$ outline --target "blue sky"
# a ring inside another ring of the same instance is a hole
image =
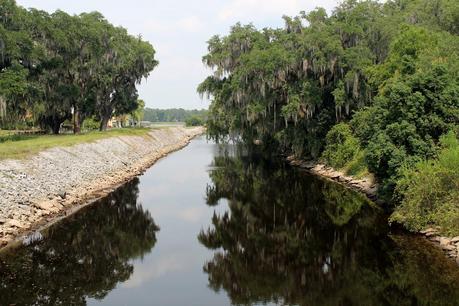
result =
[[[140,34],[155,47],[160,65],[152,73],[149,78],[139,86],[139,94],[149,107],[162,108],[182,107],[187,109],[200,108],[207,108],[209,101],[201,100],[196,92],[196,86],[211,72],[202,65],[201,58],[206,52],[206,42],[214,33],[223,35],[228,32],[230,26],[239,21],[243,23],[252,23],[259,28],[268,27],[279,27],[283,25],[282,15],[296,15],[300,10],[309,11],[318,6],[323,7],[330,11],[340,1],[336,0],[180,0],[129,0],[80,0],[76,1],[62,0],[17,0],[18,4],[26,8],[32,7],[50,12],[60,9],[71,14],[77,14],[90,11],[99,11],[112,23],[127,28],[130,33],[136,35]]]

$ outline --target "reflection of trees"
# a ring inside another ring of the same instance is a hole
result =
[[[388,240],[385,217],[361,197],[338,185],[310,177],[284,166],[260,159],[217,157],[214,162],[215,168],[210,175],[213,183],[207,190],[207,203],[215,206],[221,198],[229,199],[229,212],[212,217],[212,228],[200,233],[199,240],[208,248],[221,249],[203,269],[209,274],[209,285],[216,290],[225,289],[234,304],[250,304],[258,302],[282,302],[288,304],[311,305],[454,305],[459,295],[459,276],[454,266],[449,274],[449,283],[445,282],[443,271],[429,277],[443,286],[426,286],[417,280],[428,280],[415,275],[424,273],[423,266],[416,266],[415,258],[396,240]],[[442,254],[430,254],[432,265],[438,258],[444,263]],[[429,288],[429,293],[419,294],[421,288]],[[409,277],[403,273],[410,273]]]
[[[85,305],[86,297],[102,298],[120,282],[127,280],[133,272],[133,267],[128,260],[144,255],[152,249],[156,241],[156,233],[158,229],[149,213],[143,210],[141,204],[137,202],[138,190],[138,179],[135,179],[104,199],[72,217],[69,220],[55,226],[46,231],[44,240],[13,251],[0,257],[0,305],[16,304],[21,305],[37,304],[58,305]]]

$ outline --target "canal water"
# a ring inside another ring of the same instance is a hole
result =
[[[93,205],[40,233],[29,236],[21,247],[0,253],[0,305],[147,305],[168,306],[271,305],[326,305],[335,306],[366,305],[459,305],[459,268],[427,241],[388,229],[385,213],[361,196],[338,185],[309,175],[282,162],[270,159],[232,147],[220,147],[198,137],[187,147],[161,160],[145,173]]]

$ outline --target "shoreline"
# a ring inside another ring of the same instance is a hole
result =
[[[135,177],[140,175],[162,158],[186,146],[194,138],[204,133],[204,127],[191,128],[174,127],[165,129],[153,130],[148,134],[148,138],[136,136],[124,136],[108,138],[91,143],[77,145],[69,148],[60,148],[42,151],[38,155],[63,159],[75,154],[72,150],[94,151],[99,160],[89,162],[93,164],[102,163],[98,173],[94,178],[72,183],[73,188],[64,188],[60,191],[47,194],[45,198],[31,198],[25,206],[21,199],[11,205],[19,207],[27,206],[28,210],[22,210],[14,215],[2,220],[0,214],[0,252],[18,245],[31,234],[45,229],[99,200]],[[116,152],[121,151],[125,159],[117,161],[116,166],[108,165],[107,157],[111,151]],[[0,166],[8,165],[12,160],[0,162]],[[26,161],[12,161],[25,164],[34,162],[26,159]],[[63,157],[57,154],[56,151],[65,151]],[[33,176],[33,170],[26,175]],[[77,175],[74,180],[82,179]],[[124,147],[117,147],[120,143]],[[126,144],[130,150],[126,149]],[[65,173],[65,169],[60,173]]]
[[[296,159],[292,154],[286,158],[290,165],[301,168],[310,173],[340,184],[356,192],[363,194],[370,200],[379,205],[383,205],[385,203],[377,197],[378,186],[371,177],[366,177],[362,179],[357,179],[351,176],[346,175],[344,172],[336,170],[323,164],[312,161],[305,161]],[[440,248],[447,257],[455,261],[459,267],[459,236],[455,237],[450,237],[440,236],[438,228],[429,228],[418,232],[409,232],[415,235],[423,238],[431,242],[433,247]]]

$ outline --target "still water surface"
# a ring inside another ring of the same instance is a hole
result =
[[[22,247],[0,254],[0,305],[147,305],[168,306],[271,305],[326,305],[335,306],[358,305],[459,305],[459,268],[424,240],[389,231],[384,213],[360,196],[335,184],[308,175],[287,165],[252,154],[244,154],[233,147],[221,148],[198,137],[186,148],[163,159],[139,178],[135,179],[96,204],[82,210],[67,220],[29,238]]]

